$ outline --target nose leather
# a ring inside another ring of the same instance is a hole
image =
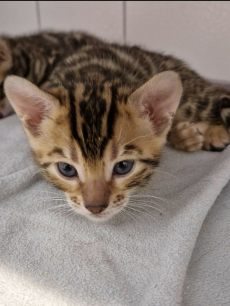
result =
[[[85,205],[86,209],[87,209],[94,214],[98,214],[105,210],[108,205],[107,204],[95,205],[89,204],[87,204]]]

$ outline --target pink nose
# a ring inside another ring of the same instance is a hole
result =
[[[97,205],[87,204],[85,205],[86,209],[87,209],[94,214],[98,214],[105,210],[106,209],[108,205],[107,204]]]

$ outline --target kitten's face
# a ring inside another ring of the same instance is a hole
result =
[[[43,122],[42,129],[44,133],[39,137],[30,137],[31,143],[35,157],[38,163],[44,170],[44,174],[54,185],[63,190],[67,197],[69,203],[75,211],[93,220],[105,220],[111,217],[127,205],[130,195],[137,187],[145,185],[149,180],[154,168],[159,162],[162,139],[157,139],[153,134],[150,121],[138,117],[134,108],[126,104],[128,95],[123,93],[128,89],[120,89],[121,95],[116,90],[117,94],[112,99],[111,86],[105,86],[102,94],[92,89],[88,89],[89,93],[84,95],[85,89],[84,85],[79,85],[75,93],[75,106],[77,110],[75,119],[70,117],[70,109],[65,105],[70,105],[67,91],[63,93],[63,88],[59,89],[65,97],[59,95],[62,105],[52,115],[52,117]],[[75,122],[71,126],[71,120]]]
[[[107,83],[102,86],[92,86],[79,84],[74,88],[66,89],[62,87],[51,90],[44,98],[47,102],[41,111],[49,114],[45,116],[38,112],[34,117],[34,108],[37,104],[37,98],[30,114],[25,107],[20,116],[25,128],[36,161],[43,170],[45,178],[64,192],[70,205],[77,213],[81,214],[94,221],[105,221],[121,211],[127,204],[131,193],[148,182],[155,168],[159,163],[160,153],[172,120],[172,111],[170,116],[162,115],[166,106],[157,110],[152,111],[149,105],[142,109],[136,106],[136,99],[139,94],[138,92],[130,96],[131,90],[126,87],[120,87]],[[21,105],[24,98],[16,105]],[[12,101],[11,92],[8,96]],[[156,123],[153,127],[153,117]]]

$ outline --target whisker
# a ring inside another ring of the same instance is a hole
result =
[[[147,205],[149,204],[151,206],[154,204],[160,208],[165,209],[166,209],[164,206],[163,207],[161,202],[160,204],[155,202],[151,200],[149,201],[145,199],[138,199],[132,200],[132,198],[129,202],[129,203],[133,203],[138,205],[138,203],[143,203],[141,204]]]
[[[116,142],[117,144],[119,140],[121,135],[122,127],[121,125],[119,136]]]
[[[141,196],[135,195],[137,196],[130,196],[130,198],[155,198],[163,201],[167,203],[173,204],[177,206],[178,205],[174,202],[167,199],[155,196],[149,195],[139,195]],[[149,200],[151,199],[146,199]]]
[[[60,217],[64,212],[66,214],[67,213],[71,210],[70,207],[66,206],[67,207],[61,207],[57,210],[51,211],[49,212],[57,216],[58,217]]]
[[[44,198],[38,198],[35,200],[44,200],[46,199],[51,200],[53,199],[58,200],[56,199],[61,200],[65,200],[64,198],[56,197],[46,197]],[[66,201],[67,201],[68,200],[66,200]]]
[[[131,217],[134,221],[135,222],[136,222],[136,218],[135,220],[134,216],[137,217],[137,215],[133,214],[131,213],[133,212],[128,211],[125,209],[123,209],[124,214],[125,218],[126,216]]]
[[[51,201],[49,202],[54,201],[63,201],[63,199],[38,199],[40,200],[35,200],[35,203],[40,202],[44,202]],[[68,203],[67,201],[66,203]]]
[[[61,207],[56,210],[50,211],[50,213],[58,213],[70,211],[65,208],[67,207]]]
[[[133,150],[125,150],[122,152],[129,152],[127,151],[133,152],[141,158],[143,157],[137,152]]]
[[[65,210],[62,210],[55,212],[56,211],[52,212],[52,215],[58,218],[62,216],[65,212]]]
[[[143,221],[143,217],[142,219],[139,213],[141,212],[135,209],[130,208],[131,207],[127,205],[126,207],[127,211],[127,212],[131,213],[136,217],[142,222]],[[129,208],[130,209],[132,210],[130,212]]]
[[[46,191],[41,191],[41,193],[48,193],[57,195],[65,197],[65,196],[59,193],[52,192]]]
[[[131,198],[146,197],[156,198],[161,200],[168,201],[170,201],[164,198],[159,197],[151,195],[134,195],[132,196],[129,197]]]
[[[63,204],[55,206],[50,207],[45,210],[50,210],[60,208],[60,207],[63,208],[68,208],[68,204],[66,203],[67,204]]]
[[[147,204],[154,204],[163,209],[166,209],[162,207],[163,206],[155,202],[151,201],[146,201],[146,199],[144,203],[143,200],[139,199],[141,200],[137,199],[137,201],[135,198],[135,201],[131,200],[130,199],[129,203],[135,203],[133,204],[137,203],[138,205],[138,203]],[[151,208],[151,205],[150,206]]]
[[[141,213],[146,216],[152,218],[156,221],[157,221],[156,216],[155,218],[155,214],[154,216],[151,212],[148,212],[150,211],[143,208],[144,209],[140,210],[140,214]]]
[[[73,144],[71,143],[69,139],[66,135],[60,128],[59,126],[58,128],[60,132],[61,130],[61,132],[68,142],[73,150],[74,150]]]
[[[163,206],[165,203],[160,203],[160,204],[155,202],[151,200],[147,201],[149,200],[143,199],[132,199],[127,203],[133,203],[139,205],[139,203],[141,203],[145,205],[150,205],[150,207],[154,204],[163,209],[167,209]]]
[[[148,212],[147,214],[146,210],[142,209],[138,210],[135,210],[144,217],[142,218],[145,218],[145,216],[153,218],[156,222],[157,220],[153,215],[153,214],[148,211]]]
[[[122,145],[124,146],[137,139],[143,138],[146,137],[152,133],[150,133],[148,134],[143,136],[139,136],[135,138],[134,138],[126,143]]]
[[[68,217],[66,216],[76,215],[78,213],[72,209],[72,210],[64,216]]]
[[[150,205],[146,205],[142,203],[141,204],[143,205],[130,205],[131,207],[135,206],[134,207],[142,208],[145,209],[143,208],[147,209],[151,208],[161,213],[162,214],[166,212],[165,210],[160,210],[160,209]]]
[[[128,206],[127,207],[127,208],[133,210],[137,212],[141,212],[141,210],[138,210],[134,208],[130,205]]]

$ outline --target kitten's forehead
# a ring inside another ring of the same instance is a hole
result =
[[[119,118],[121,119],[122,114],[126,105],[129,94],[127,89],[110,83],[105,83],[103,84],[79,84],[74,88],[68,88],[70,102],[69,115],[70,128],[72,136],[77,142],[81,149],[82,153],[85,158],[102,158],[105,149],[111,139],[115,136],[116,128]]]

